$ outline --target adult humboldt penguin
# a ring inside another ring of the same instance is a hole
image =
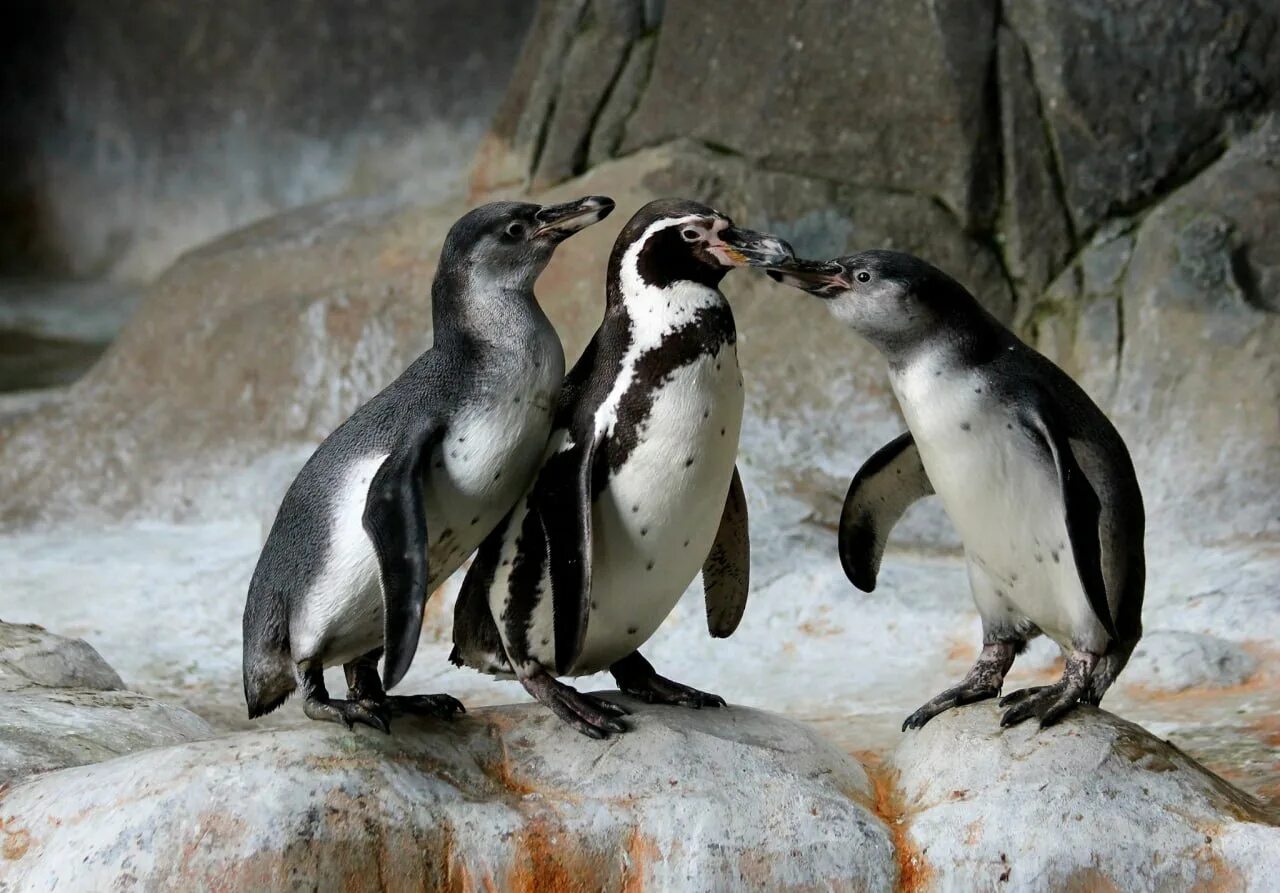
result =
[[[427,594],[452,574],[522,495],[539,467],[550,431],[555,398],[565,370],[559,338],[537,303],[532,286],[562,240],[609,214],[613,201],[594,196],[556,206],[503,202],[478,207],[456,222],[446,237],[432,291],[433,347],[411,364],[402,375],[358,410],[320,445],[288,489],[253,575],[244,614],[243,679],[250,718],[275,710],[299,686],[306,715],[314,719],[366,724],[388,732],[392,710],[448,716],[464,708],[447,694],[388,698],[385,692],[401,679],[415,655]],[[323,669],[342,664],[349,688],[347,700],[328,696]],[[383,676],[380,681],[376,664],[385,651]]]
[[[792,255],[780,240],[738,228],[714,209],[691,201],[659,200],[642,208],[621,231],[608,262],[605,319],[561,389],[551,442],[538,479],[507,520],[485,541],[466,577],[455,616],[453,661],[496,675],[515,675],[530,693],[578,731],[595,738],[626,730],[621,706],[578,691],[555,678],[610,670],[622,691],[653,703],[718,707],[724,700],[659,676],[639,652],[701,569],[710,633],[721,638],[734,632],[745,608],[750,573],[746,501],[735,465],[744,400],[732,311],[717,285],[734,266],[778,264]]]
[[[1143,501],[1130,457],[1122,439],[1106,416],[1070,377],[999,323],[957,282],[915,256],[889,251],[869,251],[825,263],[793,262],[770,272],[773,277],[824,299],[832,314],[874,344],[888,358],[890,380],[910,430],[873,454],[853,479],[844,504],[839,531],[840,556],[846,573],[857,588],[872,592],[889,532],[910,504],[936,491],[963,540],[971,589],[983,623],[983,650],[967,676],[908,716],[903,728],[919,728],[945,709],[998,696],[1006,674],[1031,637],[1047,633],[1064,651],[1065,669],[1059,683],[1021,690],[1002,699],[1004,727],[1037,717],[1042,727],[1053,724],[1081,702],[1097,705],[1128,660],[1140,637],[1145,576]]]

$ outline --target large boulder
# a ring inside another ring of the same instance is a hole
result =
[[[627,702],[636,711],[634,731],[603,743],[581,738],[538,704],[478,711],[449,723],[401,720],[393,736],[317,724],[299,731],[254,733],[153,750],[93,766],[53,773],[12,787],[0,799],[0,885],[8,889],[107,889],[127,878],[139,888],[279,889],[327,884],[346,890],[484,890],[777,889],[893,890],[897,876],[891,833],[874,812],[875,789],[859,765],[798,724],[744,708],[693,711]]]
[[[85,641],[57,636],[38,626],[0,623],[0,714],[5,718],[0,730],[0,785],[30,774],[100,761],[146,748],[189,741],[211,736],[213,730],[193,713],[126,690],[118,674]]]
[[[1108,216],[1141,208],[1178,180],[1215,157],[1234,112],[1280,106],[1280,9],[1270,0],[1224,3],[1151,3],[1135,0],[1029,0],[1005,5],[1010,24],[1026,44],[1057,158],[1067,205],[1078,231],[1091,232]]]
[[[1106,226],[1040,300],[1024,310],[1039,347],[1075,375],[1115,420],[1134,455],[1155,533],[1204,543],[1280,536],[1280,314],[1276,303],[1280,289],[1280,175],[1280,119],[1271,118],[1183,188],[1173,193],[1141,222],[1119,222]]]
[[[1031,722],[1005,731],[999,727],[1000,710],[991,702],[940,714],[920,731],[906,735],[889,762],[901,808],[901,843],[924,888],[943,891],[1006,889],[1024,891],[1167,889],[1268,890],[1280,874],[1280,815],[1213,775],[1177,748],[1130,723],[1102,711],[1084,707],[1047,731]]]

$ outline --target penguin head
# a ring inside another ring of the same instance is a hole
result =
[[[938,327],[969,311],[976,303],[963,287],[941,271],[913,255],[887,250],[871,250],[822,262],[799,260],[770,267],[766,272],[775,280],[807,292],[823,300],[835,317],[884,350],[915,343],[932,335]]]
[[[473,285],[520,289],[530,289],[549,261],[557,245],[578,231],[607,217],[614,207],[613,200],[602,196],[589,196],[562,204],[546,205],[518,202],[494,202],[474,209],[458,220],[448,232],[441,255],[440,270],[463,272]]]
[[[689,200],[661,199],[649,203],[638,211],[623,229],[616,242],[610,262],[611,275],[633,274],[644,286],[664,288],[676,282],[687,281],[713,287],[733,268],[744,266],[765,267],[795,259],[790,245],[776,237],[736,226],[728,216],[708,206]]]

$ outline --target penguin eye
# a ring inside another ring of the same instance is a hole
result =
[[[856,274],[856,279],[860,282],[865,283],[871,281],[871,274],[864,270],[860,271]]]
[[[513,238],[520,238],[524,236],[526,229],[525,225],[519,222],[513,222],[507,226],[505,234]]]
[[[691,228],[687,228],[682,231],[681,235],[684,240],[688,242],[693,242],[701,238],[701,234],[698,230]]]

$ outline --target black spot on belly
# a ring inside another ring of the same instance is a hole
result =
[[[966,422],[962,422],[960,426],[962,430],[967,431],[971,430],[971,426],[969,422],[965,421]]]
[[[590,608],[595,611],[598,607],[598,605],[596,601],[592,600],[590,603]]]
[[[689,540],[685,540],[683,544],[684,548],[686,548],[690,545],[690,541]]]
[[[974,393],[977,394],[981,394],[982,392],[982,388],[980,387],[975,387],[974,389]]]
[[[547,638],[542,638],[541,641],[541,646],[545,646],[549,645],[549,639]]]
[[[1015,584],[1018,580],[1018,574],[1014,573],[1010,575],[1010,582]]]
[[[710,410],[706,410],[703,414],[703,419],[708,419],[710,414]]]
[[[647,528],[642,527],[640,531],[640,535],[643,537],[647,535]]]
[[[1013,426],[1012,423],[1007,423],[1005,427],[1009,430],[1013,430]]]
[[[496,481],[500,479],[501,475],[501,470],[495,471],[494,478],[492,478]]]
[[[650,560],[647,564],[646,569],[647,571],[651,571],[655,565],[654,561]]]
[[[472,518],[470,523],[474,526],[474,525],[478,524],[480,518],[477,516]]]
[[[465,436],[459,436],[458,439],[458,443],[464,443],[465,441]]]
[[[627,632],[630,635],[636,635],[638,632],[638,628],[634,626],[630,626],[632,627],[628,627]]]
[[[693,464],[694,460],[693,458],[688,458],[685,462],[685,468],[689,467]]]
[[[451,451],[450,454],[450,458],[454,458],[456,459],[458,455],[457,451]]]
[[[632,507],[632,512],[634,513],[638,513],[639,508],[639,504],[634,504]]]
[[[520,396],[516,396],[514,397],[513,398],[513,402],[517,404],[521,403],[521,398]]]
[[[726,428],[722,427],[720,431],[720,436],[725,436],[726,432]]]
[[[1050,554],[1052,559],[1055,563],[1060,563],[1060,556],[1058,550],[1052,550]]]

